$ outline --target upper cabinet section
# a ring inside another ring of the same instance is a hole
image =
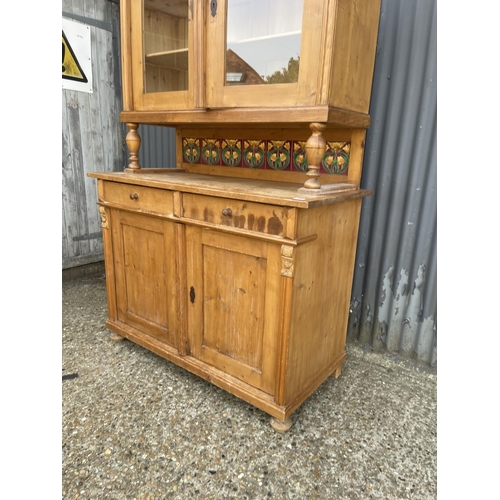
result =
[[[319,110],[318,117],[328,121],[329,109],[368,115],[381,0],[124,0],[121,14],[124,103],[125,112],[141,112],[141,121],[147,121],[145,112],[178,111],[196,111],[196,114],[178,115],[191,122],[206,120],[203,111],[217,121],[227,113],[234,115],[237,109],[253,110],[271,108],[305,108],[308,113],[304,121],[315,118],[314,109]],[[259,115],[261,121],[279,121],[270,116],[266,119]],[[150,121],[158,121],[158,115]]]

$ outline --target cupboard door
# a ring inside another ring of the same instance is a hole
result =
[[[176,268],[174,224],[165,220],[134,213],[116,210],[111,210],[111,221],[116,290],[117,316],[118,320],[154,337],[172,346],[177,347],[176,330],[176,315],[178,299]]]
[[[188,316],[188,332],[191,355],[245,382],[270,394],[274,393],[279,318],[281,265],[280,246],[270,243],[188,226],[186,231],[188,291],[189,295]]]
[[[130,27],[132,63],[132,81],[134,110],[190,109],[202,106],[204,97],[202,60],[202,3],[192,0],[175,0],[171,1],[157,0],[130,1]]]
[[[325,0],[225,0],[217,2],[216,15],[208,14],[207,51],[207,106],[212,107],[309,106],[317,104],[318,86],[320,82],[320,59],[324,54],[321,45]]]

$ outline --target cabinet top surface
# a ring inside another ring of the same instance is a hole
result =
[[[341,184],[336,185],[333,191],[327,193],[311,194],[299,190],[303,185],[275,181],[248,179],[244,180],[237,178],[204,174],[196,174],[174,169],[166,169],[165,173],[147,173],[143,170],[139,173],[122,172],[102,173],[88,173],[88,177],[114,182],[152,187],[162,189],[193,193],[250,201],[293,207],[304,208],[339,202],[349,199],[359,198],[373,194],[373,191],[360,189],[353,185]]]

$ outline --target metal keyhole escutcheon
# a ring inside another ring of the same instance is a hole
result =
[[[214,18],[215,17],[217,10],[217,0],[211,0],[210,5],[211,10],[211,14]]]
[[[191,286],[190,291],[190,299],[192,304],[194,304],[195,298],[195,290],[193,286]]]

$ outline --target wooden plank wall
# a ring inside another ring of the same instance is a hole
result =
[[[62,0],[62,17],[90,25],[91,35],[93,94],[62,89],[62,268],[66,269],[103,260],[103,247],[99,213],[97,209],[97,189],[95,179],[89,179],[86,174],[92,171],[118,171],[123,169],[126,159],[124,136],[124,128],[118,119],[121,108],[121,89],[119,39],[119,4],[114,0]]]

